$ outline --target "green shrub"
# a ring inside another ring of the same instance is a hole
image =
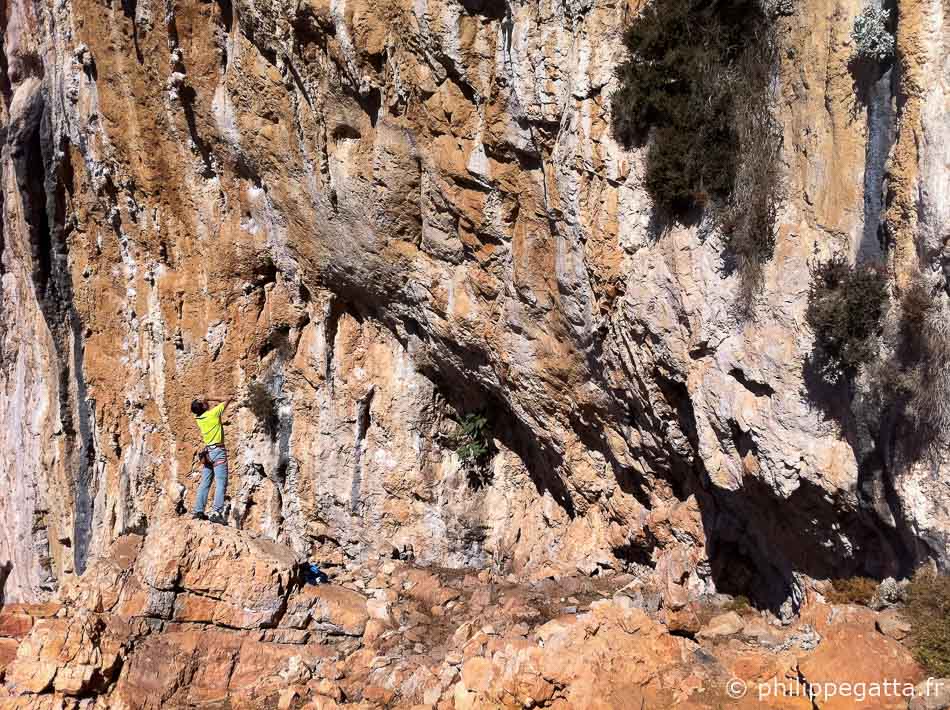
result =
[[[463,464],[477,464],[483,462],[490,450],[491,442],[488,430],[488,420],[483,414],[471,413],[462,417],[456,437],[456,452]]]
[[[828,382],[838,382],[842,376],[853,378],[862,366],[873,358],[877,351],[876,339],[881,330],[881,321],[888,305],[887,280],[885,272],[880,265],[869,263],[853,266],[840,254],[813,269],[806,318],[815,336],[815,362],[822,377]]]
[[[950,673],[950,577],[938,574],[930,570],[921,570],[915,575],[908,588],[908,601],[902,613],[912,626],[911,638],[914,656],[932,677],[947,677]]]
[[[935,307],[933,290],[923,277],[918,277],[913,279],[903,292],[901,299],[901,307],[902,325],[905,337],[910,337],[923,326],[929,312]]]
[[[740,145],[734,110],[738,97],[750,92],[764,93],[767,85],[750,81],[762,75],[742,76],[737,70],[745,53],[757,52],[757,45],[765,36],[766,19],[757,0],[655,0],[627,29],[624,40],[630,57],[616,69],[619,85],[612,97],[613,131],[618,140],[627,145],[644,141],[649,131],[655,128],[647,155],[646,186],[657,205],[681,217],[712,199],[723,199],[730,194],[736,177]]]
[[[927,454],[938,454],[950,440],[950,300],[943,290],[943,276],[919,274],[908,280],[892,305],[887,295],[887,286],[882,267],[875,265],[852,268],[840,256],[814,273],[808,316],[816,337],[812,365],[828,382],[844,376],[851,385],[847,424],[859,432],[865,448],[856,453],[859,459],[886,454],[901,467]],[[820,397],[828,394],[819,388],[811,391]]]
[[[833,604],[850,604],[867,605],[873,597],[879,584],[870,578],[859,577],[836,579],[832,581],[832,589],[826,596],[828,601]]]
[[[459,457],[463,467],[467,474],[470,485],[477,490],[491,482],[491,473],[488,462],[493,449],[493,445],[488,418],[483,413],[469,413],[462,417],[455,433],[452,438],[455,452]]]

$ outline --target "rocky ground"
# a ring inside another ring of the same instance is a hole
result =
[[[151,528],[146,536],[125,535],[77,582],[64,588],[57,603],[6,606],[0,615],[0,708],[334,708],[346,705],[364,708],[661,708],[780,707],[784,708],[909,707],[906,692],[857,703],[848,698],[807,698],[807,688],[823,688],[828,683],[894,683],[896,688],[925,687],[924,674],[902,642],[910,631],[896,609],[830,605],[812,589],[799,617],[788,624],[721,595],[673,609],[665,607],[649,576],[619,575],[520,580],[483,570],[433,568],[394,558],[384,544],[366,561],[328,567],[331,584],[305,584],[302,559],[288,547],[236,529],[171,518]],[[944,708],[938,697],[914,700],[914,708]]]

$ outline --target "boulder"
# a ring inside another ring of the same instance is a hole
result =
[[[69,606],[99,613],[112,611],[122,596],[126,585],[132,577],[132,569],[143,543],[143,536],[135,534],[118,537],[109,549],[108,553],[93,561],[82,576],[65,584],[60,594],[61,600]]]
[[[85,611],[81,611],[72,617],[39,620],[30,633],[19,645],[16,659],[6,668],[6,683],[16,691],[37,694],[52,688],[65,695],[80,696],[104,688],[114,679],[121,666],[121,650],[132,635],[131,630],[123,621],[114,617],[105,618]]]
[[[777,627],[770,623],[764,618],[756,616],[746,620],[742,632],[743,637],[751,640],[764,647],[773,648],[782,646],[786,639],[786,635],[781,628]]]
[[[656,613],[662,604],[663,600],[663,594],[657,587],[651,584],[645,584],[638,581],[623,588],[616,593],[615,597],[625,596],[631,600],[633,605],[643,610],[648,613]]]
[[[664,620],[668,630],[672,633],[677,633],[684,635],[692,636],[698,633],[702,626],[702,618],[698,609],[692,605],[688,605],[678,610],[670,610],[666,611]]]
[[[901,641],[909,635],[912,629],[911,625],[897,610],[889,610],[879,614],[875,621],[876,628],[881,633],[897,641]]]
[[[493,666],[490,660],[482,657],[474,657],[467,660],[463,665],[461,669],[461,682],[466,689],[483,693],[487,692],[491,689],[493,682]]]
[[[711,639],[734,635],[740,633],[743,629],[745,624],[741,616],[735,612],[728,612],[715,616],[699,631],[698,636],[701,638]]]
[[[907,581],[899,582],[892,577],[888,577],[880,583],[869,605],[872,609],[880,610],[900,603],[905,600],[906,594]]]
[[[274,625],[282,613],[290,587],[296,580],[300,560],[290,548],[267,540],[255,538],[238,530],[201,521],[170,519],[150,530],[135,565],[135,574],[153,590],[177,593],[172,616],[174,620],[209,623],[236,628],[262,628]]]

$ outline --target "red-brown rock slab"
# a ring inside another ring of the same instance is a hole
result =
[[[0,678],[6,667],[15,659],[19,643],[16,639],[4,638],[0,640]]]
[[[408,596],[420,602],[426,609],[436,606],[441,606],[449,601],[457,599],[460,595],[459,591],[445,585],[439,576],[427,570],[419,569],[411,569],[406,572],[406,592]]]
[[[188,630],[168,632],[144,639],[127,660],[114,694],[118,700],[126,702],[131,707],[158,710],[162,700],[195,703],[223,702],[228,696],[229,682],[243,639],[235,634],[194,627]]]
[[[206,596],[201,596],[189,593],[181,593],[176,596],[172,620],[180,622],[217,623],[228,626],[227,620],[231,617],[228,615],[229,607],[218,608],[222,606],[220,601]]]
[[[24,615],[36,618],[49,618],[55,616],[62,608],[62,604],[58,601],[48,601],[50,602],[28,603],[8,603],[0,608],[0,615],[7,614]]]
[[[22,607],[23,612],[35,618],[49,618],[57,615],[62,608],[62,604],[57,601],[46,602],[33,604],[23,604]]]
[[[17,639],[21,639],[29,632],[33,625],[33,617],[26,614],[3,610],[0,613],[0,638]]]
[[[151,529],[135,565],[135,573],[148,587],[163,591],[179,590],[192,596],[177,604],[175,613],[188,620],[216,621],[226,626],[245,629],[265,627],[276,623],[283,609],[299,560],[290,548],[265,539],[252,537],[235,529],[200,521],[170,519]]]
[[[366,597],[355,591],[334,585],[309,585],[291,595],[287,603],[286,611],[280,623],[281,627],[304,629],[308,628],[338,634],[358,636],[363,633],[369,616]]]

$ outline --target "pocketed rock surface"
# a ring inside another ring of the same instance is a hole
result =
[[[737,708],[847,708],[838,701],[803,697],[808,683],[919,683],[924,677],[904,645],[876,629],[879,614],[861,606],[829,606],[813,591],[800,618],[783,627],[769,614],[746,609],[741,614],[722,608],[728,599],[714,598],[694,607],[699,633],[685,633],[666,622],[665,610],[643,605],[642,587],[652,580],[628,575],[550,578],[528,583],[509,581],[487,571],[425,567],[384,557],[330,569],[331,584],[304,585],[299,560],[292,550],[243,532],[206,523],[170,519],[143,536],[125,535],[53,604],[8,606],[0,614],[0,707],[67,710],[173,708],[488,708]],[[881,700],[874,708],[907,708],[906,696]],[[738,681],[749,685],[744,698],[728,694]]]

